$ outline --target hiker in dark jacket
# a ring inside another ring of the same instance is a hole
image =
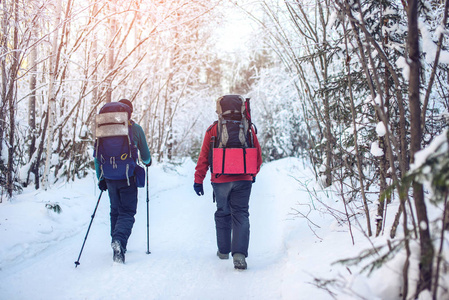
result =
[[[97,177],[99,180],[99,188],[103,191],[108,190],[110,201],[110,211],[111,233],[112,240],[111,245],[113,249],[113,258],[115,262],[125,263],[125,254],[127,247],[127,243],[134,223],[137,206],[137,198],[138,194],[135,175],[128,179],[112,180],[104,178],[100,169],[100,164],[95,157],[95,165]],[[119,101],[129,107],[128,113],[133,137],[133,141],[139,151],[141,160],[147,167],[151,165],[151,157],[143,129],[138,124],[131,120],[131,115],[133,111],[132,103],[128,99],[123,99]]]
[[[221,259],[228,259],[230,252],[233,257],[234,267],[237,269],[246,269],[247,265],[245,259],[248,255],[249,237],[250,233],[249,214],[249,202],[252,185],[259,170],[262,163],[261,148],[254,131],[251,127],[251,134],[253,138],[253,147],[257,149],[257,171],[255,174],[225,175],[211,173],[211,181],[217,208],[215,214],[216,234],[218,250],[216,255]],[[203,182],[209,167],[210,167],[209,154],[211,150],[211,137],[217,137],[217,124],[216,122],[207,129],[203,142],[201,150],[196,167],[194,182],[194,189],[198,196],[204,195]]]

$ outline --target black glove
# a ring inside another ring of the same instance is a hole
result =
[[[194,189],[198,196],[204,195],[203,184],[195,183],[194,184]]]
[[[101,179],[98,184],[99,189],[102,191],[106,191],[107,189],[107,184],[105,179]]]
[[[252,183],[255,183],[256,181],[256,177],[254,176],[252,180]]]

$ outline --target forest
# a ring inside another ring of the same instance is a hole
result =
[[[24,188],[47,189],[56,183],[84,178],[93,168],[93,138],[92,126],[95,116],[103,104],[125,98],[134,104],[133,118],[144,129],[154,161],[177,164],[187,156],[196,162],[205,130],[216,119],[215,100],[225,94],[239,94],[251,98],[253,114],[265,162],[291,157],[301,158],[313,171],[323,190],[333,189],[344,205],[345,211],[328,211],[351,229],[358,225],[369,239],[387,235],[390,241],[384,247],[371,249],[366,256],[347,263],[359,263],[364,259],[379,267],[400,251],[407,253],[402,270],[402,299],[415,299],[424,291],[434,299],[449,287],[440,284],[442,277],[447,277],[449,261],[444,255],[445,230],[449,230],[449,155],[447,126],[449,118],[449,45],[448,0],[262,0],[256,1],[232,0],[77,0],[0,0],[0,28],[1,100],[0,109],[0,201],[9,201]],[[409,280],[410,259],[414,254],[419,256],[419,277],[415,280]],[[393,219],[385,218],[391,203],[400,203]],[[437,207],[438,216],[429,218],[429,207]],[[225,33],[227,27],[237,32]]]

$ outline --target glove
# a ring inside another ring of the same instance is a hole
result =
[[[106,181],[105,179],[101,179],[98,184],[98,186],[101,191],[105,191],[107,190],[107,186]]]
[[[254,176],[252,180],[252,183],[255,183],[256,181],[256,177]]]
[[[194,189],[198,196],[204,195],[203,184],[195,183],[194,184]]]

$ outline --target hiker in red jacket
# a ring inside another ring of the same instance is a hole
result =
[[[203,182],[209,167],[211,167],[211,180],[217,208],[215,215],[216,232],[218,249],[217,256],[221,259],[228,259],[231,251],[235,269],[247,269],[246,259],[248,255],[250,225],[249,220],[249,201],[252,185],[262,163],[261,149],[254,130],[250,121],[247,130],[248,149],[239,149],[242,154],[247,150],[251,150],[252,158],[246,156],[242,161],[253,161],[254,166],[245,166],[240,171],[233,170],[237,174],[228,175],[225,171],[228,165],[240,161],[238,157],[227,156],[225,161],[220,155],[219,166],[215,166],[216,161],[213,160],[211,147],[222,151],[223,157],[225,157],[225,151],[231,152],[229,148],[243,148],[235,144],[228,148],[229,144],[224,145],[221,140],[222,131],[226,131],[226,139],[232,140],[234,134],[238,140],[239,132],[234,132],[231,123],[237,124],[236,128],[243,128],[239,122],[250,120],[249,111],[249,99],[247,99],[247,109],[239,107],[245,104],[244,99],[237,95],[228,95],[217,99],[217,113],[219,113],[219,120],[210,126],[206,132],[196,167],[194,183],[194,189],[198,196],[204,195]],[[252,169],[251,174],[246,173],[247,169]],[[217,169],[221,169],[221,173],[217,173]],[[227,129],[221,129],[227,126]]]

